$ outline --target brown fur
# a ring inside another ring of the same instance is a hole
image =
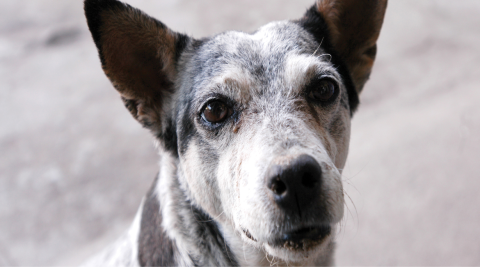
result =
[[[176,35],[163,25],[136,10],[127,8],[120,10],[107,10],[101,13],[103,24],[101,28],[102,35],[101,40],[104,63],[103,68],[106,74],[120,93],[125,104],[134,117],[145,126],[155,131],[161,124],[162,100],[168,92],[173,90],[173,80],[175,76],[175,68],[174,63]]]

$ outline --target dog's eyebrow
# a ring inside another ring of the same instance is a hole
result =
[[[241,103],[245,103],[251,98],[251,94],[256,90],[255,81],[249,72],[237,67],[230,67],[212,79],[210,83],[204,85],[201,94],[203,96],[207,95],[218,94],[223,95],[237,102]],[[199,96],[199,98],[204,98],[201,96]]]
[[[321,60],[318,56],[310,55],[301,55],[290,55],[286,57],[284,78],[286,83],[295,91],[300,90],[313,79],[322,76],[329,76],[337,80],[341,80],[333,65],[327,60]]]

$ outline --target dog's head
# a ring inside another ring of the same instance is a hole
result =
[[[160,141],[164,149],[179,159],[179,179],[192,202],[223,225],[233,226],[236,232],[247,243],[264,249],[270,254],[288,261],[295,261],[318,253],[330,243],[335,227],[343,215],[344,200],[341,178],[341,171],[347,158],[351,117],[358,104],[358,96],[370,74],[376,52],[376,45],[386,6],[386,0],[320,0],[299,20],[270,23],[253,33],[227,32],[208,38],[197,40],[172,31],[160,22],[129,6],[113,0],[86,0],[85,8],[89,26],[98,49],[104,71],[120,94],[127,108],[142,125],[151,130]]]

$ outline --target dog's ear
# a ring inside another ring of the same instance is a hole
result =
[[[157,134],[161,132],[162,122],[166,99],[170,98],[174,89],[173,85],[176,75],[176,65],[178,58],[190,39],[184,35],[173,32],[162,23],[150,17],[139,10],[115,0],[85,0],[84,7],[87,22],[93,38],[98,50],[103,70],[114,86],[119,92],[126,106],[131,113],[144,127],[148,128]]]
[[[377,49],[376,44],[382,25],[387,4],[387,0],[317,0],[316,4],[313,9],[321,15],[328,29],[329,39],[331,47],[341,58],[346,65],[350,73],[357,92],[360,93],[371,72]],[[312,16],[311,12],[307,12],[305,20]]]

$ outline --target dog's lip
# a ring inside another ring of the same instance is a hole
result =
[[[331,234],[331,226],[327,224],[320,225],[310,226],[296,228],[295,230],[286,231],[273,240],[273,242],[268,242],[269,245],[275,247],[283,247],[292,250],[301,249],[306,250],[315,246],[323,242],[325,238]],[[242,231],[245,236],[249,239],[255,242],[258,242],[256,238],[246,229],[242,227]]]
[[[315,226],[305,227],[292,231],[283,234],[281,239],[283,240],[281,241],[295,241],[293,242],[300,241],[306,239],[314,240],[321,239],[330,234],[331,230],[331,229],[330,225],[322,225],[318,226]]]
[[[328,237],[331,233],[331,226],[327,224],[323,225],[320,225],[303,227],[290,231],[284,233],[272,243],[269,244],[276,247],[283,247],[292,250],[301,249],[306,250],[315,246],[322,243],[326,237]]]

